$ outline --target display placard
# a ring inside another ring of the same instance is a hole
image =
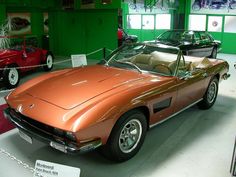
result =
[[[77,67],[87,65],[87,61],[86,56],[85,54],[80,54],[78,55],[71,55],[72,65],[72,67]]]
[[[236,139],[235,137],[235,141],[233,150],[232,159],[231,163],[230,172],[232,176],[236,176]]]
[[[46,177],[80,177],[80,168],[77,168],[69,166],[59,164],[45,161],[39,160],[37,160],[35,166],[35,168],[34,177],[37,177],[41,176]]]

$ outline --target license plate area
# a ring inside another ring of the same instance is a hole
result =
[[[20,137],[29,143],[32,144],[33,142],[32,138],[23,132],[21,131],[19,131],[19,133]]]

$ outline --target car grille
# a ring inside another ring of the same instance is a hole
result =
[[[10,115],[16,119],[19,123],[25,127],[25,126],[30,128],[31,129],[49,136],[53,136],[55,138],[59,140],[60,139],[67,142],[69,141],[72,142],[68,138],[64,136],[65,132],[64,134],[65,131],[61,131],[64,133],[59,132],[58,130],[56,131],[54,127],[44,124],[38,121],[34,120],[33,119],[23,115],[18,112],[17,112],[13,109],[11,109],[9,113],[10,113]]]

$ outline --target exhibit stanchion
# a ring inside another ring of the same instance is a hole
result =
[[[233,151],[231,163],[230,172],[232,176],[236,176],[236,137],[235,139]]]
[[[106,48],[104,46],[103,51],[103,57],[105,60],[106,56]]]

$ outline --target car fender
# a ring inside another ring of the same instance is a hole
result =
[[[81,110],[70,119],[68,123],[72,125],[71,129],[76,135],[78,140],[85,140],[89,138],[93,137],[94,139],[99,138],[101,139],[103,144],[105,144],[113,128],[120,117],[127,112],[134,109],[141,107],[146,107],[150,110],[147,103],[142,100],[138,95],[135,97],[125,90],[123,93],[116,94],[108,97],[102,100],[92,103],[94,104],[85,103],[89,105],[85,109]]]

